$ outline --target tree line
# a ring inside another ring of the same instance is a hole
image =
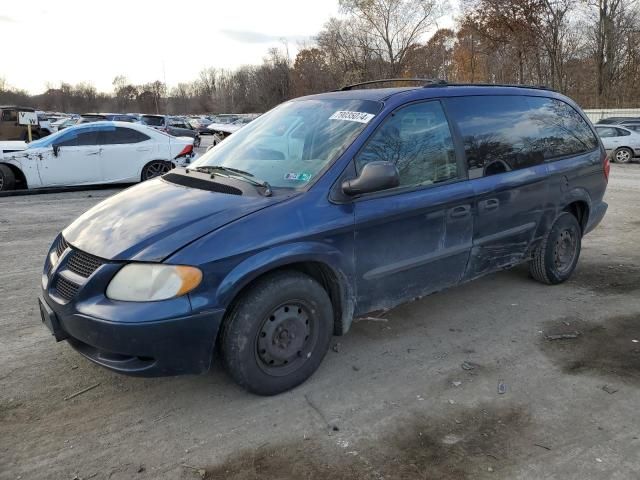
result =
[[[0,78],[0,103],[32,106],[45,110],[74,112],[105,111],[153,113],[262,112],[289,98],[336,89],[347,84],[382,78],[437,78],[448,82],[525,84],[544,85],[571,96],[585,108],[640,107],[640,0],[462,0],[454,28],[438,28],[438,20],[448,8],[445,0],[340,0],[341,16],[328,21],[310,44],[302,48],[292,60],[286,48],[270,49],[261,64],[226,70],[212,67],[201,70],[198,79],[169,88],[161,81],[135,85],[121,75],[114,77],[112,93],[100,92],[88,83],[50,85],[43,94],[33,95],[9,86]]]

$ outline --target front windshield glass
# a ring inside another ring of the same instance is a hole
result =
[[[195,161],[189,168],[220,166],[238,169],[249,173],[258,179],[266,181],[273,187],[302,188],[315,177],[327,165],[338,157],[381,109],[380,102],[363,100],[311,99],[288,102],[279,106],[250,123]]]

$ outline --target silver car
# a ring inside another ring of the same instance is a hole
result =
[[[601,139],[604,146],[611,159],[618,163],[627,163],[633,160],[635,157],[640,156],[640,133],[634,131],[630,129],[617,125],[595,125],[596,130]]]

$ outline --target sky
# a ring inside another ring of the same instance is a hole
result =
[[[10,86],[26,90],[33,94],[42,93],[48,84],[56,86],[62,81],[70,83],[88,82],[101,91],[110,92],[115,75],[123,75],[134,84],[157,80],[164,81],[170,86],[196,79],[200,71],[206,67],[235,68],[245,64],[260,64],[269,48],[287,45],[292,59],[300,48],[313,43],[313,38],[329,18],[339,14],[338,0],[171,0],[56,0],[0,0],[0,32],[4,43],[0,59],[0,74]],[[12,46],[6,44],[8,38],[16,39]]]

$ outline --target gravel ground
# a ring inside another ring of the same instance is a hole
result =
[[[337,338],[316,375],[295,390],[270,399],[250,395],[233,384],[218,365],[203,376],[145,379],[122,377],[87,362],[64,342],[56,343],[41,323],[36,303],[44,254],[55,234],[82,212],[114,192],[110,190],[0,198],[0,479],[190,479],[311,478],[544,479],[627,479],[640,477],[640,421],[636,412],[640,399],[640,338],[640,254],[637,249],[640,226],[640,165],[614,166],[607,199],[611,207],[601,226],[584,240],[581,260],[571,281],[552,288],[530,280],[524,267],[496,274],[395,309],[382,319],[357,322],[347,336]],[[578,337],[548,341],[545,335],[577,333]],[[69,400],[68,396],[96,384],[94,388]]]

